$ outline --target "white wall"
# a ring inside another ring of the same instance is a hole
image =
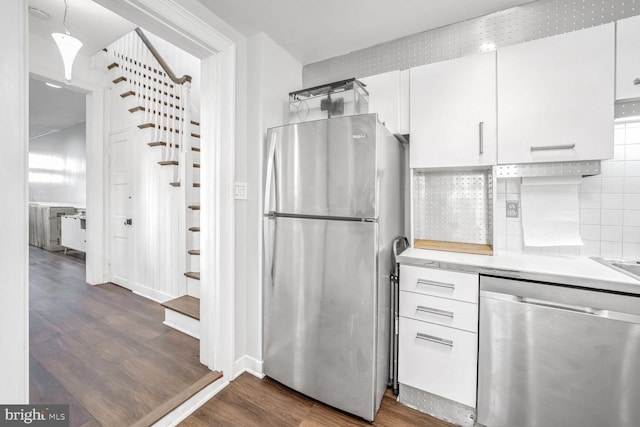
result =
[[[497,185],[497,207],[494,224],[495,230],[495,248],[516,251],[571,254],[586,256],[600,256],[609,258],[640,259],[640,123],[635,123],[619,124],[615,125],[615,136],[614,159],[603,161],[601,175],[583,178],[580,191],[580,233],[584,243],[583,247],[559,247],[535,248],[523,246],[521,215],[517,218],[506,218],[506,200],[520,200],[520,178],[499,179]]]
[[[247,39],[246,59],[239,57],[238,67],[246,65],[246,92],[238,91],[238,98],[245,97],[246,107],[246,141],[242,142],[241,135],[238,135],[236,150],[236,181],[247,182],[248,196],[246,201],[236,201],[236,346],[235,351],[237,360],[246,355],[258,361],[262,361],[262,310],[261,306],[262,232],[262,176],[263,146],[267,128],[285,124],[288,116],[288,93],[302,88],[302,65],[263,32]],[[243,120],[240,101],[238,107],[238,121]]]
[[[61,130],[29,140],[29,202],[52,202],[82,207],[86,207],[86,123],[83,122]]]
[[[0,160],[0,199],[4,208],[0,210],[0,223],[2,227],[2,238],[0,242],[0,270],[4,282],[0,289],[0,339],[2,351],[0,351],[0,401],[4,404],[28,403],[29,396],[28,385],[28,245],[28,209],[27,167],[28,149],[27,132],[28,110],[27,100],[28,76],[28,63],[24,53],[27,48],[27,4],[21,0],[5,0],[0,3],[0,40],[4,41],[0,54],[0,91],[3,100],[0,104],[0,126],[3,130],[2,154]]]

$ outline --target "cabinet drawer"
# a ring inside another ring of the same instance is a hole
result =
[[[447,327],[405,318],[400,318],[399,343],[399,382],[475,408],[476,404],[477,345],[477,334]]]
[[[400,289],[407,291],[437,296],[469,302],[477,304],[478,300],[479,278],[478,274],[456,272],[444,270],[411,266],[401,265],[400,274]]]
[[[478,326],[478,305],[473,303],[465,302],[405,291],[400,291],[400,316],[456,328],[466,330],[472,332],[477,332]]]

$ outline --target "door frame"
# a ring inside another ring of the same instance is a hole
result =
[[[211,369],[225,373],[225,378],[231,379],[233,373],[235,322],[235,270],[235,208],[234,201],[235,151],[235,116],[236,42],[230,38],[238,39],[238,34],[209,10],[195,1],[182,1],[189,9],[172,0],[94,0],[104,7],[164,38],[168,41],[200,58],[203,79],[201,87],[201,116],[207,118],[201,122],[201,180],[209,185],[204,185],[201,194],[201,209],[208,214],[201,217],[201,318],[200,361]],[[226,34],[217,29],[222,28]]]

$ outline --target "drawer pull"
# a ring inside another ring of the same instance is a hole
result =
[[[532,146],[530,147],[530,151],[542,151],[557,150],[574,149],[575,147],[575,143],[571,144],[563,145],[541,146]]]
[[[417,285],[438,287],[450,289],[453,291],[455,289],[455,285],[453,284],[441,282],[425,280],[426,279],[418,279],[417,281]]]
[[[442,310],[434,308],[421,306],[417,306],[416,311],[417,312],[422,312],[430,314],[433,314],[446,317],[453,319],[454,315],[454,313],[449,311]]]
[[[418,332],[416,335],[416,339],[418,339],[432,342],[446,346],[451,347],[453,347],[453,341],[442,338],[437,337],[430,335]]]

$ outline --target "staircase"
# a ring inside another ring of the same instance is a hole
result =
[[[200,253],[199,245],[200,191],[200,123],[191,118],[190,89],[191,77],[187,75],[177,78],[141,29],[137,28],[105,49],[109,79],[136,123],[139,134],[150,150],[159,150],[160,156],[157,168],[170,170],[167,186],[179,194],[179,242],[175,242],[179,252],[177,268],[184,272],[177,298],[162,303],[165,310],[164,324],[199,339]]]

